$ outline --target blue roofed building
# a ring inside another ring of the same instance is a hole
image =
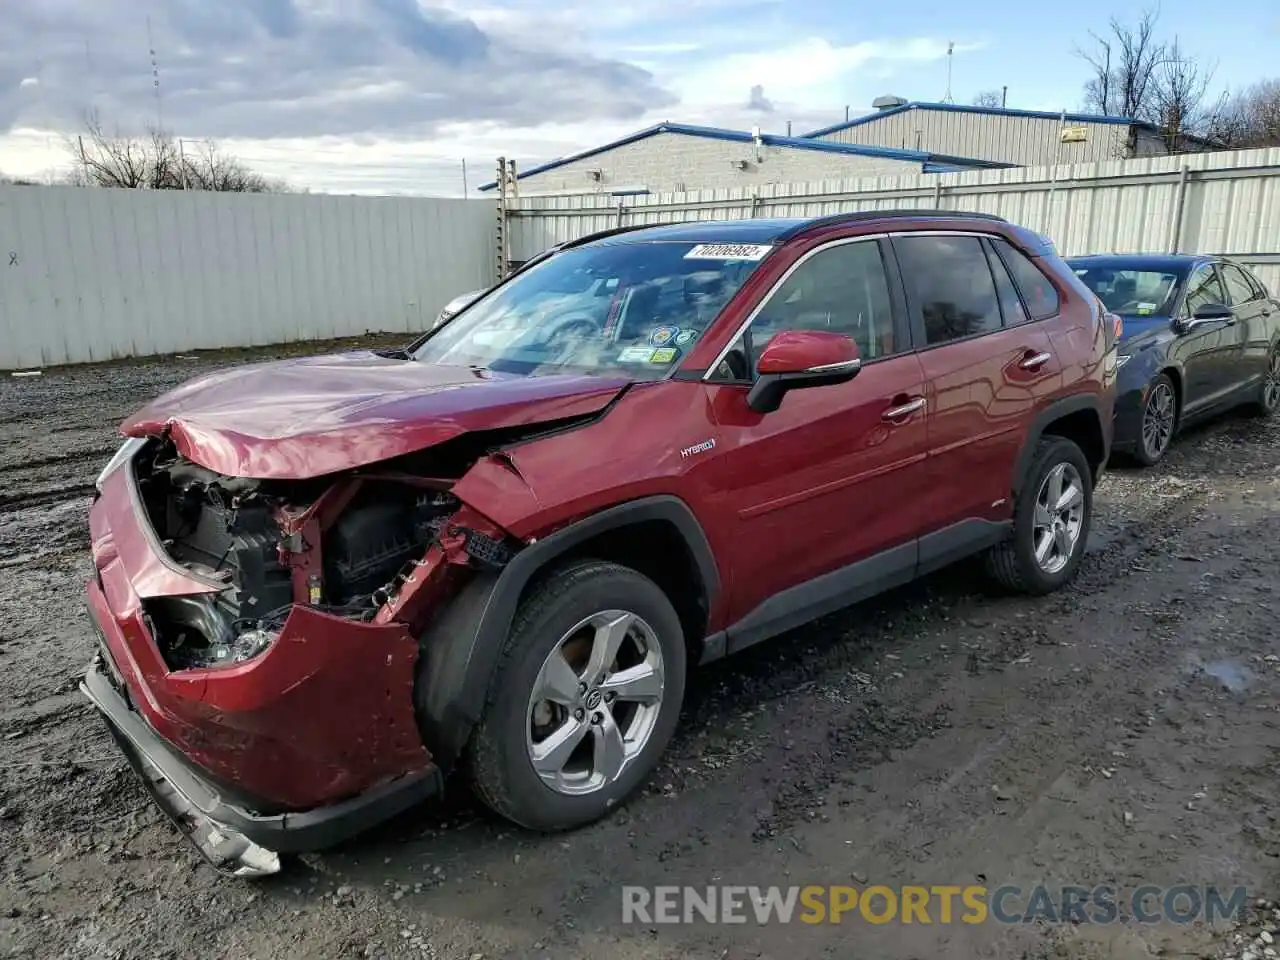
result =
[[[805,138],[827,143],[952,154],[985,161],[1027,166],[1105,161],[1168,154],[1166,141],[1156,126],[1129,118],[1069,112],[1050,112],[904,100],[900,97],[886,96],[873,101],[873,112],[806,133]],[[1205,141],[1187,137],[1191,142],[1180,145],[1185,149],[1204,149],[1213,146]]]
[[[517,172],[519,196],[555,196],[593,194],[639,194],[718,189],[771,184],[785,184],[1006,167],[1011,164],[974,159],[940,152],[846,143],[674,123],[660,123],[615,141]],[[496,183],[486,183],[479,189],[488,192],[496,189]]]

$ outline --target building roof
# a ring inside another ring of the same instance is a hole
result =
[[[1149,126],[1131,118],[1094,114],[1071,113],[1036,111],[920,101],[913,101],[896,107],[880,110],[804,134],[803,138],[816,138],[875,121],[879,119],[917,109],[984,115],[1053,120],[1065,120],[1075,123],[1095,123],[1134,126]]]
[[[1005,168],[1012,164],[918,151],[873,146],[824,142],[801,137],[791,137],[761,133],[760,141],[767,146],[916,162],[926,166],[926,172],[944,172],[951,170],[978,168]],[[548,162],[518,173],[520,179],[549,171],[572,162],[588,158],[663,133],[667,133],[750,144],[754,138],[750,132],[669,122],[663,122],[602,145]],[[478,187],[483,192],[498,186],[495,180]]]

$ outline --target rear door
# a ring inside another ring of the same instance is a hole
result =
[[[1240,355],[1239,324],[1233,318],[1204,322],[1179,335],[1174,344],[1174,356],[1183,369],[1184,385],[1183,411],[1192,415],[1218,403],[1234,388],[1236,358]],[[1179,314],[1184,323],[1190,323],[1196,310],[1202,306],[1213,304],[1229,305],[1227,294],[1215,264],[1205,263],[1194,269],[1188,278],[1183,307]]]
[[[1230,382],[1237,387],[1244,387],[1254,383],[1263,375],[1269,354],[1272,305],[1265,295],[1238,265],[1224,261],[1220,266],[1221,275],[1239,330]]]
[[[907,293],[914,333],[927,385],[928,481],[922,501],[921,563],[924,568],[936,567],[975,548],[975,541],[997,535],[996,523],[1010,516],[1010,483],[1029,423],[1038,407],[1055,394],[1061,382],[1061,367],[1043,323],[1035,319],[993,243],[1005,253],[1023,256],[1003,241],[974,234],[924,233],[895,237],[893,244]],[[1052,300],[1032,306],[1041,314],[1057,311],[1057,293],[1041,275],[1047,293],[1037,286],[1035,297]]]

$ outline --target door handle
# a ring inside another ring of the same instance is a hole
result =
[[[886,421],[900,421],[925,407],[927,400],[923,397],[916,397],[900,405],[889,408],[882,415],[882,419]]]
[[[1046,363],[1052,359],[1052,355],[1045,352],[1030,354],[1020,361],[1019,367],[1025,370],[1036,371]]]

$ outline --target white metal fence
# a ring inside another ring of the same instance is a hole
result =
[[[975,211],[996,214],[1051,236],[1064,256],[1095,252],[1193,252],[1232,254],[1253,267],[1275,293],[1280,293],[1280,148],[1069,165],[766,186],[754,191],[739,188],[613,199],[599,195],[508,200],[510,258],[519,262],[558,242],[621,225],[770,216],[815,216],[870,209],[919,208]]]
[[[0,186],[0,370],[230,346],[243,346],[364,334],[421,330],[455,294],[492,283],[495,273],[494,206],[486,202],[445,199],[223,194],[203,192],[107,190],[64,187]]]

